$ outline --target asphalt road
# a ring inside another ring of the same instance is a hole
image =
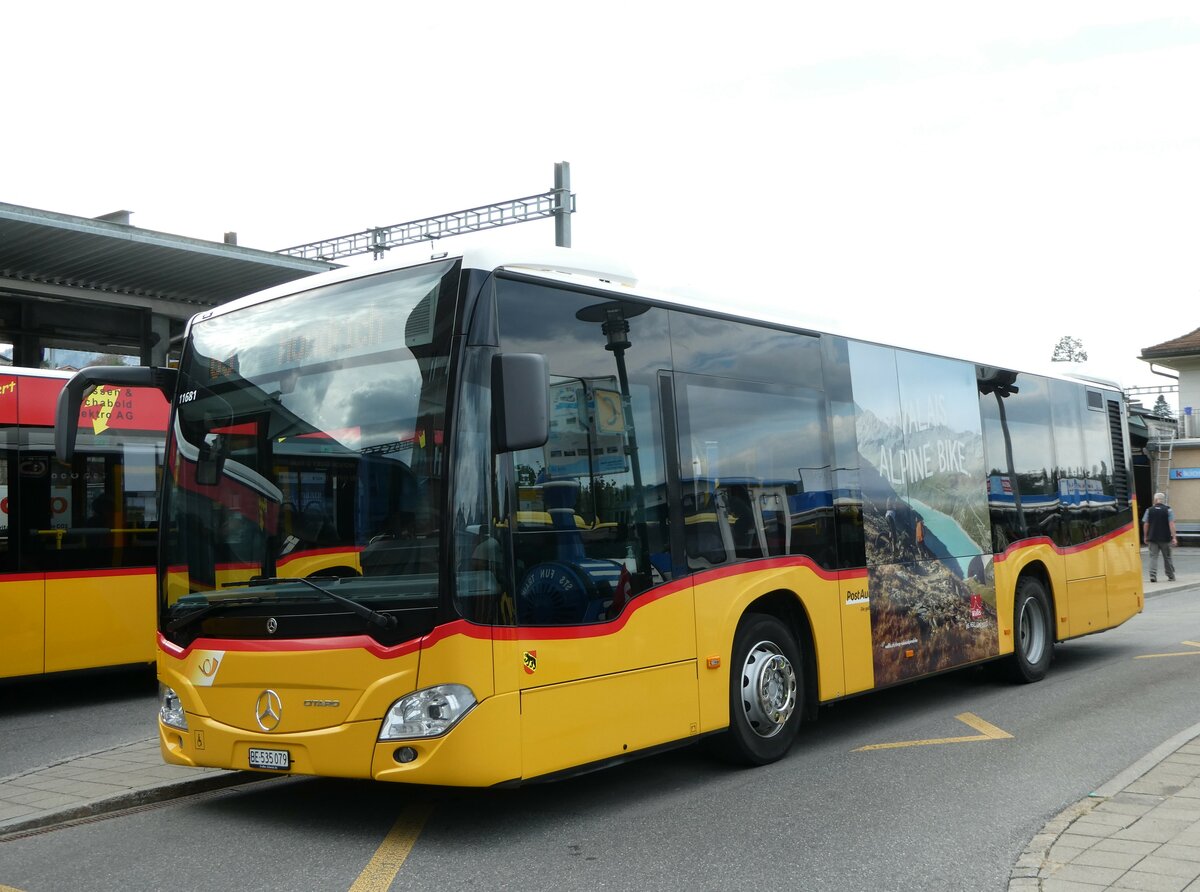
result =
[[[1004,890],[1012,864],[1045,821],[1111,778],[1168,738],[1199,721],[1196,694],[1200,663],[1194,656],[1155,656],[1197,649],[1182,642],[1200,640],[1199,588],[1149,598],[1146,612],[1118,629],[1058,647],[1050,676],[1038,685],[1014,686],[987,669],[955,673],[827,707],[785,760],[764,768],[739,771],[709,760],[700,749],[683,750],[565,782],[507,791],[413,788],[322,779],[284,778],[0,843],[0,883],[27,892],[78,889],[351,889],[366,866],[379,867],[381,851],[403,859],[398,871],[357,889],[708,890],[748,887],[860,892],[864,889]],[[33,703],[17,717],[29,728],[77,725],[71,709],[44,719]],[[863,746],[961,738],[981,739],[863,750]],[[136,698],[103,707],[110,714],[135,703]],[[0,716],[6,742],[11,713]],[[980,726],[1012,737],[981,735]],[[965,713],[987,724],[968,724]]]
[[[43,766],[67,758],[155,736],[158,703],[157,686],[152,666],[63,675],[29,680],[0,681],[0,777]]]

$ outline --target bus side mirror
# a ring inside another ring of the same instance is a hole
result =
[[[195,477],[197,485],[210,486],[215,486],[219,481],[223,472],[227,450],[224,436],[217,434],[210,434],[199,448],[196,465]]]
[[[126,387],[151,387],[161,391],[169,403],[173,400],[178,374],[175,369],[157,367],[95,366],[82,369],[69,379],[57,398],[55,425],[55,450],[57,458],[64,463],[69,463],[73,455],[78,429],[78,417],[83,400],[98,385],[112,385]]]
[[[494,447],[497,454],[543,446],[549,438],[549,375],[548,364],[544,355],[527,353],[496,354],[492,361],[492,423]]]
[[[1019,387],[1015,385],[1018,375],[1015,371],[1000,368],[977,365],[976,370],[977,386],[979,393],[986,395],[997,392],[1002,399],[1019,392]]]

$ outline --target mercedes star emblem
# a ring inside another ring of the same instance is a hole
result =
[[[263,730],[269,732],[277,728],[281,720],[282,706],[280,698],[275,691],[269,689],[263,691],[257,699],[255,710],[256,721]]]

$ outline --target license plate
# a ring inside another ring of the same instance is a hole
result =
[[[271,749],[249,748],[249,768],[284,770],[290,768],[290,756],[288,751]]]

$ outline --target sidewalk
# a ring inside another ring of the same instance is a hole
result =
[[[7,835],[54,825],[68,821],[266,778],[273,775],[216,769],[173,766],[163,762],[157,738],[148,739],[80,756],[0,779],[0,842]]]
[[[1008,892],[1100,892],[1104,890],[1152,890],[1156,892],[1200,892],[1200,723],[1170,739],[1087,797],[1058,814],[1032,839],[1010,873]],[[1144,582],[1145,598],[1200,585],[1200,568],[1193,569],[1194,560],[1179,560],[1181,550],[1176,548],[1177,580],[1167,582],[1160,563],[1157,583]]]
[[[1172,892],[1200,890],[1200,739],[1200,723],[1164,744],[1085,799],[1058,814],[1033,839],[1010,873],[1008,890],[1043,890],[1047,892],[1099,892],[1103,890],[1150,890]]]

